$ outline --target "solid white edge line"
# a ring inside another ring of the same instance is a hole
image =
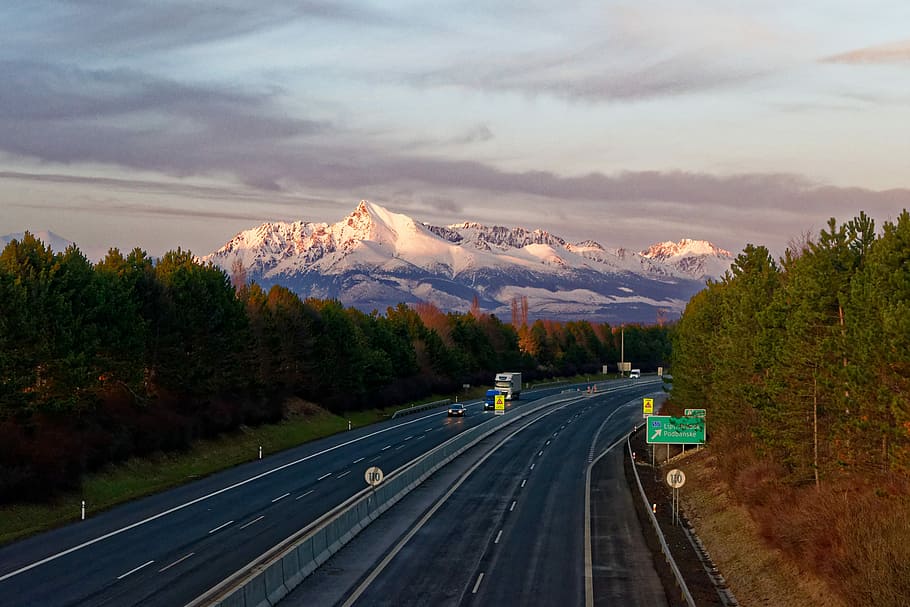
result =
[[[208,534],[210,534],[214,533],[223,528],[233,523],[235,521],[231,520],[209,531]]]
[[[590,497],[591,471],[598,461],[623,441],[627,439],[631,431],[610,446],[602,453],[595,458],[587,467],[585,476],[586,480],[585,487],[584,541],[585,579],[585,607],[594,607],[593,582],[593,561],[591,541],[591,520]],[[601,431],[606,424],[617,412],[633,403],[638,406],[637,399],[616,408],[601,424],[592,441],[592,446],[596,444]]]
[[[480,572],[472,591],[472,594],[476,594],[478,590],[482,580],[484,576],[484,572]]]
[[[516,430],[489,451],[464,473],[459,478],[449,489],[424,515],[407,533],[383,559],[366,577],[356,589],[350,594],[341,607],[351,607],[375,579],[410,540],[448,499],[467,479],[477,469],[503,445],[511,438],[531,425],[552,414],[578,402],[578,400],[571,400],[546,412]]]
[[[199,497],[98,537],[41,559],[19,569],[0,576],[0,582],[66,555],[157,519],[173,513],[277,472],[335,450],[366,439],[401,427],[419,422],[446,413],[444,411],[431,414],[368,434],[339,444],[261,473],[208,494]]]
[[[240,529],[244,529],[249,526],[265,518],[264,515],[262,515],[258,517],[240,527]]]
[[[128,576],[153,563],[154,563],[154,560],[151,560],[117,577],[116,579],[120,580]]]
[[[290,495],[290,492],[288,492],[270,501],[273,503],[274,503]]]
[[[195,554],[195,552],[192,552],[164,567],[158,570],[159,574],[167,570],[189,558]]]

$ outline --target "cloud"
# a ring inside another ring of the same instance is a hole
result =
[[[479,142],[483,142],[488,141],[494,138],[494,134],[487,124],[479,124],[471,128],[459,135],[451,139],[449,142],[460,145],[464,145]]]
[[[867,47],[825,57],[821,61],[827,63],[854,64],[879,64],[910,63],[910,40],[882,45]]]
[[[461,59],[455,64],[405,77],[412,84],[424,87],[456,86],[487,91],[516,92],[534,95],[543,94],[585,101],[620,101],[646,99],[713,90],[748,82],[771,74],[771,68],[718,60],[716,56],[700,51],[680,52],[667,57],[653,57],[620,64],[603,58],[610,56],[611,46],[603,46],[567,53],[535,53],[505,58],[494,63],[480,57],[475,61]]]
[[[130,70],[87,70],[66,66],[9,61],[0,63],[0,79],[6,83],[4,95],[0,96],[0,151],[57,163],[98,163],[155,171],[180,176],[226,171],[235,173],[245,182],[264,189],[281,189],[277,181],[288,168],[274,169],[269,157],[282,154],[282,146],[291,141],[298,143],[333,130],[330,124],[286,116],[275,100],[275,93],[247,93],[221,87],[186,85]]]
[[[0,38],[15,41],[22,56],[45,56],[49,52],[101,57],[114,53],[127,52],[134,56],[138,53],[173,50],[257,34],[296,22],[305,23],[317,20],[357,25],[380,26],[394,22],[388,14],[347,0],[277,0],[264,3],[251,3],[245,0],[203,0],[192,2],[168,2],[152,0],[111,3],[103,0],[86,0],[70,3],[35,0],[27,3],[26,11],[16,11],[15,3],[0,10]],[[21,24],[26,24],[42,35],[25,38],[20,35]]]

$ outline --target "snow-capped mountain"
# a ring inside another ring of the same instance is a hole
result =
[[[41,241],[55,253],[62,253],[71,245],[75,244],[74,242],[47,230],[31,232],[34,237]],[[0,236],[0,250],[13,240],[21,241],[23,239],[25,232],[19,232]]]
[[[82,253],[89,261],[96,262],[101,260],[106,256],[108,249],[100,246],[83,248],[77,243],[48,230],[42,230],[40,231],[30,231],[33,236],[51,249],[55,253],[64,253],[66,249],[72,245],[76,245]],[[0,236],[0,251],[13,240],[21,241],[24,236],[25,232],[18,232]]]
[[[513,297],[528,297],[529,318],[577,319],[654,322],[659,308],[669,317],[680,314],[690,296],[702,288],[706,278],[720,277],[732,261],[732,255],[706,242],[686,240],[655,245],[640,253],[622,248],[609,249],[592,240],[573,244],[540,229],[511,228],[468,222],[441,227],[429,225],[363,200],[351,215],[336,223],[286,222],[267,223],[240,233],[215,252],[205,257],[231,274],[239,262],[250,279],[267,288],[274,284],[284,285],[303,297],[334,298],[365,311],[380,310],[402,303],[432,302],[445,311],[467,311],[476,297],[482,309],[508,321]]]
[[[706,241],[684,239],[676,243],[668,241],[651,245],[647,250],[640,252],[643,257],[654,260],[670,265],[683,274],[699,277],[707,276],[717,278],[723,275],[730,267],[732,260],[731,253]]]

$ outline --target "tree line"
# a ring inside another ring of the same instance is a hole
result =
[[[722,280],[710,283],[688,303],[674,334],[672,400],[680,407],[707,407],[709,429],[720,450],[748,444],[757,455],[782,467],[785,482],[817,485],[845,475],[883,475],[910,471],[910,216],[905,209],[895,221],[887,221],[878,235],[873,220],[864,213],[840,225],[832,218],[816,237],[807,233],[792,243],[777,263],[765,247],[748,245]]]
[[[444,313],[431,304],[405,305],[367,314],[333,300],[303,299],[280,285],[265,291],[177,248],[156,260],[138,248],[125,255],[115,248],[93,265],[75,245],[58,254],[27,232],[22,239],[10,242],[0,254],[0,501],[42,499],[79,486],[83,473],[132,456],[185,449],[197,438],[214,436],[247,425],[277,422],[286,415],[285,404],[290,395],[311,401],[335,413],[388,406],[441,394],[455,395],[463,384],[490,385],[496,371],[521,370],[526,380],[599,372],[604,364],[619,361],[619,332],[605,323],[540,321],[515,328],[475,309],[468,313]],[[631,325],[624,328],[625,357],[645,369],[667,364],[670,345],[668,328]]]

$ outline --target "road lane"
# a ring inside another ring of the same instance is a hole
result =
[[[491,418],[480,413],[481,403],[469,404],[470,415],[453,423],[442,410],[351,431],[299,447],[115,509],[84,521],[0,548],[0,593],[6,605],[47,605],[136,604],[152,596],[150,604],[174,605],[174,599],[155,601],[158,593],[180,596],[178,602],[185,603],[363,488],[360,474],[343,474],[354,469],[352,462],[370,459],[390,472],[460,432]],[[247,538],[238,533],[240,526],[260,516],[256,537]],[[160,568],[192,553],[209,552],[204,558],[190,558],[159,573]],[[193,576],[167,577],[187,567],[196,567]],[[380,447],[390,444],[403,447],[381,455]],[[527,401],[554,390],[527,393]],[[237,521],[211,534],[226,521]],[[271,502],[286,493],[288,499]],[[327,473],[333,477],[316,480]]]
[[[622,395],[598,394],[547,416],[507,441],[464,481],[400,550],[357,596],[354,605],[406,605],[584,604],[584,485],[592,444],[611,444],[631,429],[641,415],[641,401],[626,392]],[[643,385],[634,393],[643,394],[649,390]],[[306,598],[298,596],[296,604],[306,604]],[[631,510],[616,517],[636,516]]]
[[[380,464],[388,473],[460,432],[492,418],[492,413],[481,413],[481,404],[473,403],[466,418],[447,418],[444,410],[351,431],[230,470],[177,489],[117,508],[85,521],[0,549],[0,593],[6,605],[183,605],[363,488],[361,468]],[[527,392],[526,401],[533,400],[535,393]]]
[[[598,461],[592,471],[591,501],[592,571],[594,605],[606,607],[619,604],[630,607],[658,607],[667,605],[666,595],[662,584],[653,564],[653,556],[646,544],[634,508],[633,500],[640,497],[631,493],[625,476],[623,458],[625,447],[624,442]],[[629,512],[631,516],[619,517],[614,514],[618,511]],[[634,593],[629,592],[630,585],[638,590]]]

